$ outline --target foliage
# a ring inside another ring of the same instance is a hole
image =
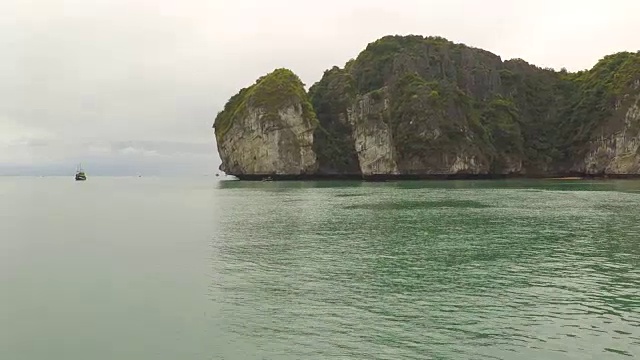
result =
[[[373,98],[378,97],[380,88],[390,88],[390,104],[389,121],[393,124],[394,137],[400,149],[422,152],[454,148],[465,143],[470,135],[459,130],[467,126],[479,150],[493,160],[498,168],[508,158],[521,159],[529,170],[540,170],[568,160],[581,151],[612,117],[615,103],[640,79],[640,54],[625,52],[605,57],[589,71],[572,73],[563,68],[558,71],[534,66],[521,59],[514,59],[503,62],[492,61],[492,54],[451,42],[443,38],[414,36],[386,36],[368,45],[343,71],[350,74],[350,82],[359,94],[370,93]],[[436,140],[421,138],[420,133],[428,127],[437,128],[443,135]],[[491,82],[491,77],[500,80],[497,85]]]
[[[356,174],[360,172],[357,156],[351,135],[352,129],[346,120],[348,108],[352,105],[356,95],[355,85],[352,77],[348,72],[337,67],[325,71],[321,80],[310,88],[309,95],[320,124],[314,134],[314,151],[317,155],[320,171],[326,173],[343,173]]]
[[[389,119],[397,150],[400,156],[406,158],[421,158],[428,162],[439,157],[434,154],[448,154],[454,156],[461,150],[473,148],[485,148],[487,144],[484,137],[484,129],[477,120],[473,111],[471,99],[454,84],[443,81],[427,81],[416,73],[408,73],[403,76],[391,87],[390,98],[390,114]],[[471,140],[477,137],[477,141]]]
[[[371,43],[354,59],[349,60],[343,68],[334,67],[326,71],[321,80],[311,87],[307,97],[299,78],[287,69],[278,69],[232,97],[215,119],[216,135],[221,139],[231,126],[234,118],[241,115],[249,106],[262,108],[267,116],[274,116],[279,108],[299,102],[306,116],[319,121],[314,137],[314,150],[318,156],[320,167],[330,172],[351,173],[359,171],[358,157],[355,151],[352,125],[347,121],[357,99],[367,96],[374,102],[389,105],[381,116],[389,124],[399,157],[432,159],[444,154],[456,154],[462,150],[492,162],[491,169],[498,171],[514,161],[521,161],[529,174],[563,166],[588,149],[590,140],[617,127],[624,115],[616,109],[640,90],[640,53],[622,52],[604,57],[592,69],[576,72],[534,66],[521,59],[502,60],[489,52],[454,43],[440,37],[404,36],[384,36]]]
[[[495,158],[493,168],[500,169],[506,166],[505,161],[513,157],[520,158],[523,156],[523,145],[524,141],[521,128],[519,122],[520,114],[513,100],[497,96],[484,106],[481,116],[481,123],[489,137],[489,141],[493,150],[498,152],[493,154]]]
[[[634,91],[633,87],[636,81],[640,81],[640,53],[623,52],[606,56],[602,59],[590,70],[565,75],[564,80],[569,82],[573,85],[571,89],[570,104],[564,109],[563,116],[562,132],[566,134],[566,141],[560,145],[565,157],[573,153],[579,152],[584,149],[584,144],[593,139],[598,135],[608,132],[608,128],[614,128],[621,123],[623,114],[616,115],[616,103],[624,99],[624,95]]]
[[[259,78],[254,85],[243,89],[229,100],[222,111],[217,115],[214,124],[218,141],[221,141],[233,124],[233,120],[238,117],[243,116],[248,108],[252,108],[261,109],[264,113],[264,119],[276,119],[278,116],[278,111],[283,108],[294,105],[300,105],[305,118],[316,121],[315,112],[302,83],[298,76],[294,74],[291,70],[281,68]]]
[[[399,55],[415,56],[417,53],[419,58],[430,49],[434,49],[454,45],[446,39],[439,37],[426,37],[411,35],[409,36],[386,36],[369,44],[348,67],[349,71],[353,74],[357,89],[359,93],[367,93],[383,87],[390,77],[394,75],[394,64]]]

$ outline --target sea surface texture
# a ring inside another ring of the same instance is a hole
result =
[[[187,178],[125,178],[91,177],[84,183],[68,178],[0,177],[0,360],[310,359],[628,359],[640,357],[640,181],[607,181],[537,180],[361,183],[357,182],[256,182],[218,181],[213,177]]]

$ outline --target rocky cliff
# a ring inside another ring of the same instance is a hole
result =
[[[232,175],[277,174],[325,176],[460,176],[464,177],[509,175],[532,176],[626,174],[640,174],[640,53],[623,52],[605,57],[589,70],[576,73],[539,68],[520,59],[504,61],[492,53],[435,37],[409,36],[387,36],[369,44],[367,48],[343,67],[333,67],[306,93],[299,79],[288,70],[279,69],[233,97],[216,119],[215,128],[224,171]]]
[[[288,69],[276,69],[275,71],[257,80],[255,84],[242,90],[228,101],[224,109],[217,115],[214,125],[219,153],[222,159],[221,169],[228,174],[253,176],[314,174],[317,169],[317,160],[313,148],[313,132],[319,124],[309,101],[303,85],[299,78]]]
[[[608,135],[601,135],[598,139],[588,142],[588,153],[574,165],[573,171],[588,174],[640,174],[640,96],[636,96],[632,98],[631,106],[619,109],[620,113],[624,113],[624,123],[618,130],[610,131]]]

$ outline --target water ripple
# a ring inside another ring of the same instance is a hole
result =
[[[212,273],[211,300],[221,308],[216,321],[234,337],[230,341],[254,344],[263,358],[436,359],[480,358],[485,359],[543,358],[547,359],[620,358],[640,356],[640,220],[638,195],[613,191],[497,189],[405,188],[377,186],[352,188],[298,188],[294,191],[253,192],[249,198],[238,193],[222,220],[221,228],[212,241]]]

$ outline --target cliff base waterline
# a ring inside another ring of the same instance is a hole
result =
[[[569,173],[567,174],[548,174],[534,175],[512,174],[388,174],[370,175],[348,174],[325,175],[317,174],[289,175],[257,174],[232,175],[241,181],[332,181],[343,180],[366,181],[376,182],[377,181],[399,181],[422,180],[490,180],[513,179],[539,179],[562,180],[594,180],[617,179],[640,179],[640,174],[583,174]]]

